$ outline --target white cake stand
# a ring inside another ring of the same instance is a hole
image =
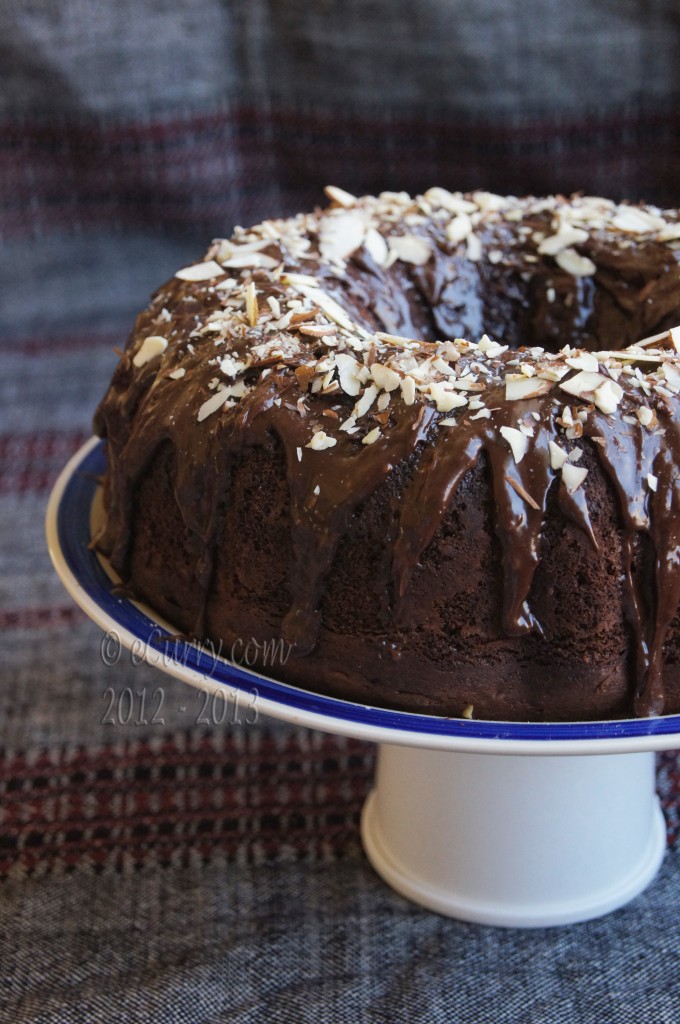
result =
[[[169,652],[151,640],[172,629],[147,608],[112,593],[112,579],[89,545],[91,517],[97,515],[98,477],[105,467],[102,443],[93,438],[70,460],[53,489],[47,512],[47,539],[54,566],[70,595],[104,631],[115,630],[122,645],[141,651],[147,661],[187,683],[212,693],[223,687],[242,691],[246,702],[255,699],[259,712],[294,723],[376,742],[380,745],[375,785],[366,802],[360,827],[365,848],[373,867],[394,889],[422,906],[456,918],[491,925],[530,927],[564,924],[591,919],[625,905],[651,882],[660,867],[666,844],[664,820],[655,792],[654,751],[680,746],[680,715],[640,720],[556,724],[481,722],[388,711],[308,693],[215,657],[197,646],[173,640]]]

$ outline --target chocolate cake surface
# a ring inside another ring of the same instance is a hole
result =
[[[330,208],[284,220],[271,220],[214,242],[202,262],[180,270],[140,315],[95,418],[95,430],[107,440],[106,521],[95,542],[128,586],[188,636],[211,639],[235,659],[248,643],[264,671],[305,688],[372,705],[443,715],[512,720],[577,720],[680,711],[680,509],[678,396],[680,381],[680,223],[677,212],[586,197],[514,198],[433,188],[419,198],[396,192],[359,199],[329,187]]]

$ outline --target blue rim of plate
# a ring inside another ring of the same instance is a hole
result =
[[[680,746],[680,714],[653,718],[559,723],[503,722],[444,718],[365,706],[309,692],[264,676],[201,650],[195,644],[172,637],[171,661],[207,679],[213,684],[239,689],[246,697],[255,690],[259,699],[284,710],[280,717],[295,719],[295,713],[334,723],[337,731],[366,733],[378,729],[382,740],[394,730],[394,736],[412,734],[414,744],[418,736],[478,741],[506,741],[504,749],[528,743],[539,750],[543,743],[558,743],[559,748],[572,741],[612,741],[630,740],[635,750]],[[54,565],[65,583],[60,557],[78,586],[103,614],[98,618],[126,630],[142,644],[152,635],[160,636],[168,631],[134,602],[113,593],[114,584],[103,568],[99,558],[89,547],[91,508],[106,464],[104,442],[93,438],[85,444],[66,467],[56,485],[48,509],[48,537],[53,523],[52,541],[58,550],[51,550]],[[673,735],[677,736],[676,743],[668,742]],[[67,587],[77,601],[79,595]]]

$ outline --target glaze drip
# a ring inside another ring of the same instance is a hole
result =
[[[355,252],[340,256],[342,234],[330,236],[339,250],[324,263],[317,250],[321,214],[274,236],[215,243],[208,256],[226,266],[222,292],[213,278],[177,280],[156,296],[148,312],[141,316],[94,423],[108,443],[107,519],[96,543],[128,584],[139,486],[160,451],[170,446],[174,471],[174,495],[185,531],[181,542],[202,598],[193,631],[204,634],[234,467],[254,448],[277,438],[284,452],[293,558],[287,574],[290,601],[280,632],[301,658],[315,651],[322,625],[320,608],[337,553],[362,505],[407,466],[404,488],[393,526],[380,542],[391,545],[391,613],[396,636],[409,626],[407,597],[424,554],[435,539],[459,487],[483,456],[489,471],[493,522],[501,553],[502,605],[500,629],[507,638],[543,637],[543,627],[532,607],[532,595],[552,488],[561,516],[585,535],[595,556],[600,554],[588,507],[590,485],[578,445],[593,453],[617,501],[625,609],[632,636],[631,693],[636,715],[664,712],[664,644],[680,602],[680,441],[677,408],[680,375],[674,346],[630,354],[605,352],[589,362],[583,356],[612,326],[597,322],[597,280],[586,275],[567,281],[552,257],[544,257],[540,272],[550,295],[537,301],[538,271],[524,257],[555,229],[556,208],[522,207],[523,235],[500,212],[480,213],[472,231],[487,253],[502,245],[508,258],[477,266],[468,240],[451,243],[467,226],[454,224],[477,200],[461,197],[449,219],[415,212],[411,234],[386,216]],[[640,270],[623,247],[620,261],[608,259],[620,268],[620,283],[607,276],[606,288],[616,296],[611,319],[618,328],[623,307],[628,319],[616,342],[630,342],[650,312],[634,302],[629,279]],[[648,280],[677,275],[677,259],[659,242],[646,242]],[[524,339],[530,346],[564,332],[580,348],[549,354],[538,348],[510,349]],[[135,363],[141,339],[160,332],[168,347],[145,365]],[[584,265],[608,251],[599,227],[575,256]],[[656,328],[680,306],[660,285]],[[459,331],[478,340],[490,323],[507,324],[498,341],[463,341]],[[581,372],[594,381],[577,394],[568,389]],[[652,553],[652,577],[641,566],[647,549]],[[252,254],[248,270],[229,270]],[[555,295],[573,296],[555,309]],[[555,444],[567,470],[555,464]]]

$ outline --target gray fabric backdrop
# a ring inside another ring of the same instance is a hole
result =
[[[356,816],[370,772],[371,752],[263,721],[234,735],[188,722],[186,687],[167,678],[163,727],[104,726],[104,694],[160,685],[153,669],[101,663],[99,629],[77,615],[51,570],[41,534],[45,501],[56,472],[83,439],[132,317],[153,287],[235,224],[311,206],[328,180],[356,191],[433,185],[521,192],[582,189],[679,205],[680,10],[674,0],[471,0],[118,0],[6,0],[0,7],[0,870],[9,877],[0,887],[0,1019],[9,1024],[275,1022],[604,1022],[672,1024],[680,1018],[680,861],[673,847],[655,884],[628,907],[598,922],[526,933],[471,926],[421,911],[394,894],[373,875],[360,850]],[[670,755],[658,775],[668,814],[670,839],[677,837],[680,767]]]

